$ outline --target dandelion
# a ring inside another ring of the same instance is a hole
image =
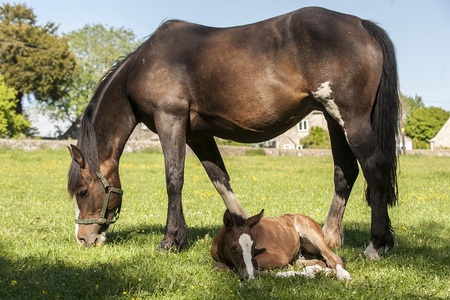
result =
[[[15,280],[11,280],[11,286],[16,286],[17,285],[17,281]]]

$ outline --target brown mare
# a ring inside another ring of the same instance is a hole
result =
[[[199,159],[230,212],[246,218],[247,214],[234,195],[226,168],[214,139],[215,136],[240,142],[258,142],[270,139],[292,127],[313,110],[321,110],[327,119],[334,162],[334,197],[324,226],[325,238],[334,247],[341,245],[343,238],[342,221],[348,198],[358,174],[358,162],[367,182],[366,198],[372,210],[371,241],[365,252],[369,258],[378,258],[382,251],[393,247],[394,241],[387,206],[395,204],[397,197],[396,170],[397,165],[395,136],[398,130],[398,117],[399,105],[396,62],[393,44],[384,30],[370,21],[320,8],[310,7],[249,25],[228,28],[215,28],[179,21],[167,21],[136,50],[114,66],[101,81],[84,113],[77,146],[71,145],[70,150],[73,159],[68,176],[68,189],[70,194],[76,197],[76,240],[85,245],[98,245],[104,242],[109,225],[117,219],[122,201],[122,193],[119,175],[119,161],[126,142],[136,125],[141,122],[158,134],[164,154],[168,207],[165,234],[159,248],[182,248],[187,243],[187,230],[182,207],[182,193],[186,145],[190,147]]]
[[[263,218],[263,211],[257,215],[244,219],[240,215],[235,215],[226,210],[223,220],[224,225],[213,240],[211,248],[211,256],[217,262],[216,266],[223,269],[235,268],[242,279],[251,279],[262,270],[280,268],[292,264],[308,266],[320,265],[325,267],[323,260],[329,268],[337,270],[338,279],[350,279],[350,275],[345,269],[345,265],[342,259],[331,250],[325,239],[322,229],[319,224],[308,216],[297,214],[286,214],[279,217]],[[323,261],[316,258],[321,256]]]

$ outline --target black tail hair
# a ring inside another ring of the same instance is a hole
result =
[[[371,118],[372,128],[377,138],[378,143],[387,161],[387,179],[386,201],[391,206],[396,204],[398,197],[397,174],[397,160],[396,137],[399,132],[399,122],[400,100],[397,65],[394,45],[386,32],[374,23],[366,20],[362,20],[362,25],[374,38],[379,44],[382,49],[384,59],[382,73]],[[366,193],[367,200],[370,206],[370,196]]]

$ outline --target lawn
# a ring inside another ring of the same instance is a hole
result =
[[[106,245],[100,248],[82,248],[76,244],[74,236],[74,203],[66,193],[67,172],[70,159],[67,151],[44,150],[33,152],[4,149],[0,151],[0,299],[294,299],[449,299],[450,293],[450,157],[400,156],[399,191],[399,205],[389,210],[396,237],[395,247],[379,262],[363,260],[362,253],[369,241],[370,211],[364,200],[364,182],[362,176],[358,179],[347,207],[345,218],[345,245],[336,252],[345,259],[353,280],[345,283],[322,275],[315,279],[266,277],[247,282],[240,281],[237,274],[213,270],[209,250],[212,238],[221,225],[224,206],[197,159],[191,155],[187,157],[183,204],[189,229],[189,246],[180,253],[159,252],[155,249],[163,235],[167,205],[164,181],[163,156],[159,153],[141,153],[123,154],[120,170],[123,188],[125,192],[120,220],[111,228]],[[322,223],[328,211],[333,191],[332,157],[297,157],[229,156],[224,158],[237,196],[249,213],[256,214],[264,207],[266,216],[274,216],[286,213],[305,213]]]

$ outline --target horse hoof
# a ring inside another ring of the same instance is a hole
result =
[[[381,247],[377,249],[374,246],[372,242],[370,242],[370,243],[363,253],[363,257],[367,259],[377,261],[381,259],[381,255],[389,250],[389,247],[386,246],[385,248]]]
[[[165,252],[178,251],[180,250],[173,242],[165,240],[164,240],[158,244],[157,249],[158,251]]]

